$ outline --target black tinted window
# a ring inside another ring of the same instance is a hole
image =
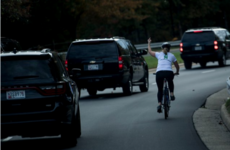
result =
[[[48,59],[46,58],[41,59],[32,57],[28,58],[9,58],[2,57],[1,60],[1,81],[3,82],[15,80],[19,80],[39,79],[49,79],[54,80],[55,71],[52,69],[55,69],[55,66],[51,58]]]
[[[91,57],[105,57],[114,55],[118,55],[118,48],[115,42],[85,42],[83,43],[75,43],[70,46],[70,48],[68,52],[68,58],[74,58]]]
[[[219,38],[220,40],[224,41],[226,36],[226,31],[224,30],[214,30],[214,31]]]
[[[133,54],[137,54],[137,51],[133,44],[131,42],[127,42],[129,47],[129,48]]]
[[[185,33],[182,39],[182,42],[200,42],[213,41],[215,40],[215,36],[213,32],[209,31],[211,32],[200,32],[196,33],[192,32]]]
[[[119,46],[120,51],[122,55],[128,55],[129,53],[128,45],[126,41],[120,40],[117,41],[117,42]]]
[[[226,39],[230,39],[230,34],[227,30],[226,33]]]

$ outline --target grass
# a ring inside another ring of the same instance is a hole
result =
[[[158,60],[156,58],[149,55],[148,56],[144,56],[146,62],[147,62],[149,69],[156,68],[157,66],[157,64]],[[181,57],[180,56],[180,52],[173,52],[173,53],[175,56],[178,62],[179,63],[183,63],[183,61]]]
[[[228,99],[225,105],[228,112],[230,115],[230,99]]]

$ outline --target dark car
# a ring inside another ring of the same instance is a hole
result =
[[[148,91],[149,85],[149,79],[148,66],[144,59],[141,55],[147,54],[147,50],[142,50],[138,51],[132,43],[127,39],[120,37],[114,37],[112,38],[86,39],[73,41],[69,47],[66,57],[65,65],[72,79],[76,81],[80,88],[85,88],[91,96],[95,96],[98,90],[102,91],[107,88],[111,88],[122,87],[124,95],[130,95],[132,92],[134,86],[139,86],[141,91],[144,92]]]
[[[1,52],[13,51],[14,49],[19,50],[23,49],[22,48],[19,42],[13,39],[8,38],[4,37],[1,37]]]
[[[0,54],[1,58],[1,138],[5,138],[9,136],[19,135],[23,137],[55,136],[61,134],[61,138],[67,143],[76,144],[76,138],[81,135],[81,125],[79,105],[78,96],[79,98],[78,88],[75,82],[69,78],[68,74],[58,55],[54,52],[38,51],[20,51],[16,52],[5,52]]]
[[[193,61],[195,63],[200,63],[201,67],[206,67],[206,63],[212,61],[210,62],[218,61],[220,67],[221,66],[225,66],[226,64],[226,59],[230,58],[230,34],[227,29],[216,27],[212,27],[210,28],[206,28],[190,29],[186,31],[185,32],[181,40],[180,47],[181,54],[181,58],[184,60],[184,64],[186,69],[191,69]]]

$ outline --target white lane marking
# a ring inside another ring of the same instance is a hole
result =
[[[4,141],[10,141],[8,140],[12,139],[12,137],[8,137],[4,139],[1,140]]]
[[[211,70],[202,72],[203,73],[208,73],[216,71],[214,70]]]
[[[152,83],[152,85],[155,85],[157,83]]]

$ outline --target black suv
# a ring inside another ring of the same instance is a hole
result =
[[[12,51],[15,49],[20,50],[22,49],[20,43],[17,41],[16,40],[4,37],[1,37],[1,46],[0,44],[1,48],[1,52]]]
[[[102,91],[106,88],[111,88],[122,87],[124,95],[130,95],[132,92],[134,86],[139,86],[141,91],[144,92],[148,91],[149,85],[149,79],[148,66],[144,59],[141,55],[147,54],[147,50],[139,50],[138,52],[134,45],[128,40],[124,38],[120,37],[115,37],[111,38],[87,39],[73,41],[70,45],[66,57],[65,66],[69,73],[72,79],[76,81],[80,88],[86,88],[90,96],[96,96],[97,90]]]
[[[213,61],[218,61],[220,67],[221,66],[225,66],[226,64],[226,59],[230,58],[230,34],[227,29],[216,27],[212,27],[210,28],[206,28],[190,29],[186,31],[185,32],[181,40],[180,47],[181,54],[181,58],[184,60],[184,64],[186,69],[191,69],[192,65],[192,62],[199,63],[200,63],[201,67],[206,67],[206,63],[210,61],[215,62]]]
[[[61,135],[61,138],[67,143],[72,144],[76,143],[76,138],[81,135],[81,124],[78,98],[79,94],[76,82],[70,79],[60,58],[55,52],[37,51],[16,51],[14,52],[4,52],[0,54],[1,58],[1,138],[5,138],[9,136],[18,135],[25,137],[32,137]]]

